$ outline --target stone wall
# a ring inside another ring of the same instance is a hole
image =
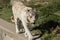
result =
[[[1,19],[0,20],[0,40],[27,40],[27,38],[23,35],[25,34],[17,34],[15,33],[15,29],[14,24],[9,23]]]

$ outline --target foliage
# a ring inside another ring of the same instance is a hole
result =
[[[39,14],[38,14],[39,17],[38,17],[38,19],[37,19],[36,24],[37,26],[41,27],[41,26],[38,26],[47,23],[47,22],[52,20],[52,21],[58,22],[60,26],[60,15],[59,15],[60,13],[58,14],[58,11],[60,11],[60,0],[52,0],[50,1],[50,0],[48,1],[48,5],[41,5],[41,4],[35,5],[33,4],[33,5],[30,5],[32,8],[36,8]],[[42,40],[52,40],[55,37],[56,34],[53,32],[52,33],[44,33],[44,35],[41,37]],[[48,28],[49,29],[48,27],[50,27],[46,25],[47,27],[45,27],[45,28]],[[44,29],[44,26],[42,26],[42,28]],[[56,14],[58,14],[57,16]],[[56,13],[56,14],[53,13]],[[44,32],[45,30],[43,31]],[[57,13],[56,13],[57,12]],[[37,27],[36,28],[37,28]],[[38,28],[39,29],[39,28]],[[41,29],[41,28],[40,28]],[[51,29],[50,30],[51,30]],[[41,31],[41,30],[40,30]],[[47,31],[47,30],[46,30]],[[53,30],[52,30],[53,31]],[[55,40],[56,40],[56,39]]]
[[[0,8],[0,18],[4,19],[5,20],[10,22],[10,18],[12,15],[11,7],[6,7],[8,6]]]
[[[52,34],[45,33],[41,38],[41,40],[52,40],[54,38],[56,34],[54,33],[50,33]]]

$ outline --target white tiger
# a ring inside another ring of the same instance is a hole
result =
[[[30,24],[34,23],[36,19],[35,16],[35,11],[32,11],[34,10],[30,7],[25,6],[22,2],[18,1],[13,1],[12,6],[12,10],[14,18],[15,25],[16,29],[16,33],[17,33],[21,32],[19,31],[17,23],[19,23],[17,21],[18,17],[20,21],[21,20],[22,23],[25,30],[25,36],[28,36],[29,40],[32,40],[34,38],[31,33],[30,30],[29,30],[27,25],[28,25],[29,22]]]

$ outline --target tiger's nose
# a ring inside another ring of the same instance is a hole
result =
[[[35,23],[36,22],[32,23],[35,24]]]

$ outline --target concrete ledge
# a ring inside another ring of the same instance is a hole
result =
[[[16,34],[15,32],[15,28],[14,24],[9,23],[5,21],[2,19],[0,19],[0,30],[1,40],[3,39],[4,40],[27,40],[27,38],[23,35],[25,34]]]

